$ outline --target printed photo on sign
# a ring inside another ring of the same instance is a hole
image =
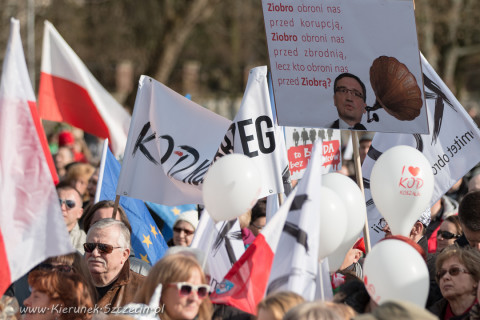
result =
[[[308,127],[427,134],[428,130],[427,114],[424,99],[423,84],[414,13],[413,2],[405,1],[367,0],[363,1],[331,0],[276,1],[262,0],[273,87],[279,125],[297,127]]]
[[[302,178],[305,170],[310,160],[313,144],[318,140],[322,140],[322,174],[330,172],[334,172],[340,169],[342,165],[340,131],[332,129],[323,129],[294,127],[285,127],[286,145],[291,179],[297,180]]]

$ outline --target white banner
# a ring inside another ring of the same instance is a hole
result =
[[[279,124],[285,126],[327,128],[410,133],[428,133],[427,117],[422,87],[422,79],[413,1],[367,0],[358,1],[344,0],[320,0],[278,1],[262,0],[265,26]],[[351,74],[341,80],[339,76],[345,73]]]
[[[122,166],[117,188],[116,194],[140,199],[170,206],[193,203],[203,204],[201,189],[203,178],[213,159],[216,151],[231,122],[182,96],[150,77],[142,76],[140,81]]]
[[[294,127],[285,127],[286,142],[290,173],[293,180],[298,180],[302,178],[305,171],[310,160],[313,147],[315,141],[321,140],[322,158],[320,164],[322,168],[322,175],[330,172],[334,172],[341,169],[342,164],[341,145],[341,139],[340,130],[332,129],[323,129]]]
[[[224,139],[215,159],[229,153],[238,153],[243,154],[251,158],[259,169],[262,175],[262,188],[259,198],[265,197],[269,195],[283,192],[282,172],[286,171],[286,166],[282,164],[282,155],[285,151],[282,144],[283,137],[280,133],[273,118],[268,88],[267,71],[267,66],[261,66],[250,70],[248,81],[240,108]]]
[[[395,145],[407,145],[415,147],[424,154],[431,164],[435,180],[434,190],[430,205],[434,204],[456,182],[480,161],[480,131],[469,115],[422,55],[422,61],[424,76],[425,93],[427,100],[427,108],[430,120],[430,135],[377,133],[362,167],[367,207],[367,214],[372,245],[385,236],[378,225],[382,215],[376,208],[371,196],[369,186],[371,172],[376,160],[384,152]]]

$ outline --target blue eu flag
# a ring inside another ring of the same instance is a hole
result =
[[[119,204],[124,208],[132,228],[131,243],[136,257],[152,265],[160,259],[161,259],[168,248],[162,234],[158,229],[149,211],[144,203],[140,200],[121,196]],[[120,163],[116,159],[108,148],[106,157],[102,183],[101,185],[100,200],[110,200],[114,201],[116,196],[116,190],[121,167]]]

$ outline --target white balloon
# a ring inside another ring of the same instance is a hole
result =
[[[257,200],[261,190],[261,181],[260,172],[249,157],[241,154],[230,154],[222,157],[212,164],[205,176],[203,184],[202,194],[205,207],[214,221],[224,221],[233,219],[246,212],[253,207]]]
[[[372,197],[376,206],[388,223],[393,234],[408,236],[414,224],[429,205],[433,193],[434,185],[434,179],[430,164],[423,154],[415,148],[409,146],[401,145],[389,149],[381,155],[372,168],[370,179],[370,186]]]
[[[337,270],[341,265],[349,249],[354,245],[360,234],[364,226],[366,217],[366,208],[364,195],[356,183],[350,178],[344,175],[337,173],[329,173],[322,176],[322,185],[327,187],[334,191],[341,199],[346,208],[347,220],[347,226],[345,236],[340,246],[330,255],[328,260],[331,272]]]
[[[320,213],[321,217],[320,220],[319,243],[319,261],[326,257],[337,249],[344,239],[347,227],[347,216],[345,206],[339,196],[329,188],[322,186],[320,189]]]
[[[371,298],[378,304],[380,304],[388,300],[400,300],[409,301],[416,304],[424,309],[427,300],[429,288],[429,273],[425,262],[421,255],[410,245],[403,241],[395,239],[387,239],[381,241],[374,246],[367,256],[364,263],[364,282],[367,290]]]

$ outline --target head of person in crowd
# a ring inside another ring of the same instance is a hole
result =
[[[94,283],[96,287],[104,287],[114,282],[118,277],[129,257],[131,248],[130,241],[130,232],[123,222],[109,218],[100,220],[91,226],[87,234],[87,239],[84,245],[85,253],[85,258]]]
[[[348,124],[348,126],[352,127],[361,122],[362,117],[366,112],[366,88],[362,81],[355,75],[348,73],[342,73],[334,80],[334,105],[336,106],[339,118]]]
[[[198,212],[195,210],[191,210],[180,213],[173,226],[173,244],[176,246],[190,246],[192,242],[194,235],[195,231],[198,226],[199,221],[198,216]]]
[[[102,200],[89,207],[84,216],[84,228],[85,232],[88,232],[91,226],[98,221],[103,219],[112,218],[113,210],[115,205],[114,201],[108,200]],[[121,205],[118,205],[116,214],[115,219],[123,222],[131,234],[132,229],[125,211]]]
[[[362,135],[359,139],[359,150],[360,162],[363,163],[365,158],[366,158],[368,151],[372,143],[373,137],[374,137],[374,133],[368,132]]]
[[[78,191],[82,196],[82,200],[85,201],[89,199],[89,196],[87,192],[88,181],[93,174],[95,170],[93,166],[87,163],[76,163],[68,167],[64,180],[67,183],[78,190]]]
[[[337,320],[352,319],[344,317],[344,314],[349,312],[347,311],[341,311],[342,308],[351,309],[349,306],[344,304],[332,305],[335,302],[317,301],[313,301],[300,304],[292,308],[287,312],[283,318],[283,320],[308,320],[312,319],[321,320]],[[355,313],[352,311],[353,315]]]
[[[94,284],[83,255],[77,251],[69,254],[50,257],[48,258],[34,268],[34,270],[52,271],[56,271],[69,273],[70,272],[76,273],[83,277],[87,286],[88,286],[91,297],[96,301],[96,293]]]
[[[99,169],[97,166],[94,171],[89,180],[88,179],[87,189],[87,193],[90,199],[90,203],[93,203],[93,201],[95,197],[97,187],[99,176]]]
[[[465,195],[460,203],[458,212],[458,216],[461,224],[464,235],[470,246],[480,250],[480,191],[475,191],[469,193]]]
[[[251,211],[251,217],[250,222],[248,227],[256,237],[266,225],[266,198],[262,198],[264,199],[259,199]]]
[[[72,186],[64,182],[60,182],[56,188],[62,212],[63,217],[69,232],[78,224],[78,220],[82,217],[83,213],[82,203],[83,204],[82,198],[79,192]]]
[[[437,233],[437,251],[435,252],[440,252],[447,247],[454,244],[456,239],[460,238],[463,233],[459,218],[457,215],[452,215],[445,218],[441,224],[439,229]]]
[[[21,319],[20,307],[17,298],[14,296],[10,296],[6,294],[4,294],[0,299],[0,319],[5,320],[17,320]]]
[[[191,319],[210,319],[212,314],[212,306],[208,296],[210,289],[205,276],[200,265],[194,257],[178,253],[165,256],[154,265],[145,281],[138,291],[133,302],[148,304],[155,290],[159,284],[162,284],[162,290],[161,294],[160,305],[164,305],[163,313],[160,315],[162,320]]]
[[[281,320],[288,310],[301,303],[305,302],[305,299],[297,293],[290,291],[279,291],[268,294],[264,299],[263,298],[257,306],[257,320]]]
[[[423,212],[419,218],[415,223],[410,231],[409,238],[415,242],[415,243],[419,243],[423,238],[425,246],[424,251],[427,251],[428,247],[427,239],[424,237],[426,233],[427,228],[431,221],[430,209],[428,208]],[[380,226],[385,233],[386,237],[392,235],[389,225],[383,217],[380,221]]]
[[[456,246],[446,247],[437,257],[436,262],[436,279],[443,297],[445,300],[438,301],[430,310],[442,319],[445,317],[445,313],[451,313],[451,316],[459,316],[467,312],[477,299],[477,290],[480,279],[480,251],[468,247],[462,248]]]
[[[83,277],[78,274],[71,272],[60,272],[40,270],[33,270],[28,276],[28,282],[31,289],[31,294],[24,302],[27,311],[24,317],[25,320],[58,320],[91,319],[94,303],[87,285]],[[38,311],[42,308],[49,308],[44,312]]]
[[[74,156],[73,152],[70,148],[63,146],[64,147],[59,147],[56,153],[53,158],[54,159],[54,163],[59,177],[61,179],[65,176],[66,172],[66,166],[71,163],[74,162]]]
[[[468,192],[479,191],[480,189],[480,168],[479,170],[478,168],[473,171],[471,176],[469,180],[468,181]]]
[[[391,300],[385,302],[381,304],[370,313],[362,314],[357,316],[352,319],[357,320],[379,320],[390,319],[413,320],[439,320],[434,314],[415,304],[413,302],[397,300]]]

